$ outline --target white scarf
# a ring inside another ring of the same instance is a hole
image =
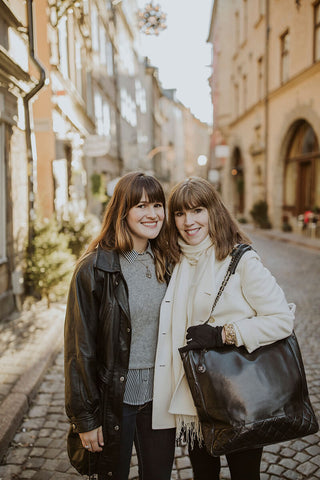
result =
[[[186,430],[188,439],[192,442],[196,436],[201,441],[201,430],[196,411],[184,372],[178,349],[186,343],[186,331],[189,326],[205,322],[209,317],[212,309],[215,280],[215,253],[211,238],[207,236],[199,245],[192,246],[179,239],[179,243],[182,253],[182,258],[175,268],[168,288],[172,289],[173,303],[171,314],[172,336],[172,373],[173,397],[170,405],[169,412],[175,415],[178,439],[182,430]]]

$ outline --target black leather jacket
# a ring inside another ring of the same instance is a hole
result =
[[[111,478],[119,457],[120,436],[123,398],[129,361],[131,333],[127,286],[120,269],[119,255],[115,252],[106,251],[99,247],[96,251],[89,254],[76,268],[71,282],[68,299],[65,324],[65,384],[66,412],[76,432],[87,432],[103,425],[104,447],[102,452],[94,454],[98,463],[98,473],[107,473]]]

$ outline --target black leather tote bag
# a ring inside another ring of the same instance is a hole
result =
[[[259,348],[250,354],[244,347],[228,346],[221,348],[206,350],[191,350],[180,353],[186,376],[200,421],[205,444],[209,453],[214,456],[253,448],[285,441],[318,432],[318,423],[309,399],[306,378],[300,350],[294,333],[287,338]],[[234,255],[225,278],[233,273],[243,253],[252,247],[241,245]],[[219,299],[226,283],[225,279],[217,295]]]

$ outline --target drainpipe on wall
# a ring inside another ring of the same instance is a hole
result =
[[[28,185],[28,250],[30,253],[33,231],[32,222],[34,218],[34,186],[33,171],[34,165],[31,138],[30,113],[29,102],[32,97],[42,88],[45,82],[45,71],[44,69],[35,56],[34,51],[34,42],[33,19],[33,0],[27,0],[27,19],[28,27],[29,49],[29,53],[40,74],[40,79],[33,89],[25,95],[23,99],[24,103],[25,121],[26,145],[27,149]]]
[[[119,73],[117,57],[115,51],[115,44],[112,45],[113,51],[112,59],[113,61],[114,83],[116,104],[115,106],[116,122],[117,153],[118,161],[118,174],[119,176],[123,175],[123,171],[124,165],[122,154],[122,147],[121,143],[122,139],[121,124],[121,105],[120,98],[119,77]],[[115,32],[117,32],[117,22],[116,5],[122,1],[110,1],[112,16]]]
[[[264,161],[265,179],[264,199],[267,203],[268,195],[268,157],[269,125],[269,49],[270,21],[270,10],[269,12],[270,5],[270,1],[266,0],[266,17],[265,40],[265,157]]]

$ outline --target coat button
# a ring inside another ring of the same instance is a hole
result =
[[[113,474],[112,472],[108,472],[107,474],[110,478]]]
[[[131,330],[128,326],[127,331],[129,334],[131,331]]]
[[[114,428],[115,431],[118,431],[120,427],[118,426],[120,425],[115,425]]]
[[[119,281],[117,279],[115,282],[116,287],[117,286],[119,285]]]
[[[120,378],[120,382],[124,382],[125,378],[126,377],[122,376]]]

